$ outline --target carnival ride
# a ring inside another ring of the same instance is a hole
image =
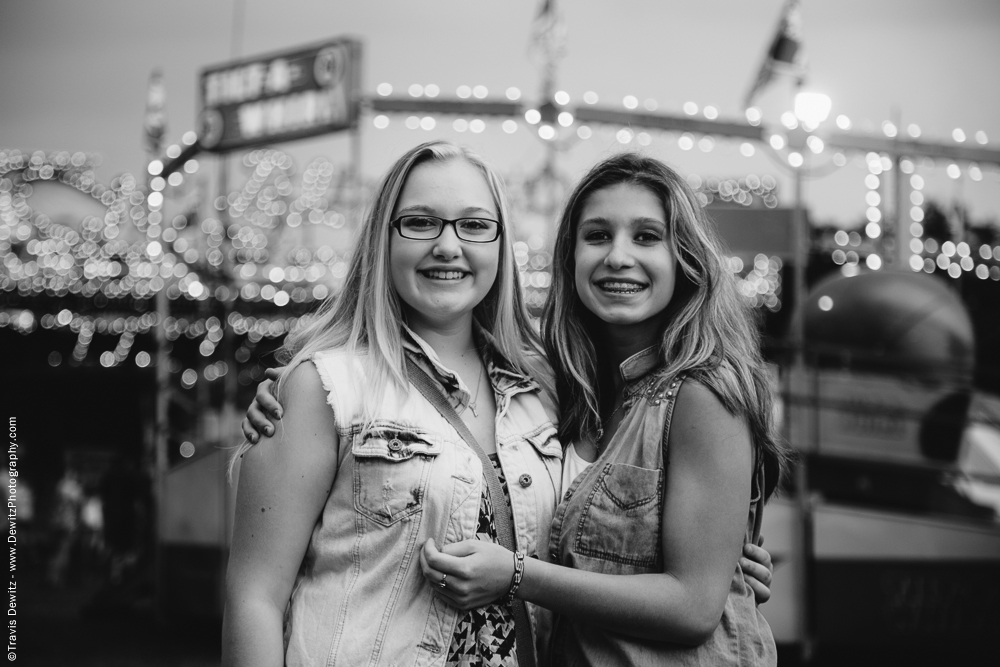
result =
[[[788,370],[790,392],[786,405],[790,439],[802,460],[786,495],[767,506],[764,531],[776,562],[774,596],[766,611],[778,642],[799,646],[806,655],[840,650],[843,658],[875,649],[907,656],[950,647],[952,660],[966,658],[987,649],[983,637],[997,620],[995,579],[1000,569],[1000,399],[974,389],[975,342],[970,317],[956,293],[940,278],[909,271],[883,271],[828,278],[816,284],[798,310],[805,322],[805,364]]]

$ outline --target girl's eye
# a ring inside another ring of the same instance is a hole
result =
[[[438,222],[435,218],[427,216],[420,216],[415,215],[411,216],[404,216],[401,218],[403,226],[408,230],[421,231],[431,229],[436,227]]]
[[[591,230],[583,233],[583,241],[594,242],[607,240],[609,236],[606,231],[600,230]]]
[[[643,243],[657,243],[662,240],[661,236],[654,232],[640,232],[636,237],[636,241]]]

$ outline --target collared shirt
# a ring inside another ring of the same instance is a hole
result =
[[[626,383],[631,382],[640,378],[659,366],[661,363],[659,351],[659,345],[653,345],[638,352],[629,357],[620,364],[619,371],[622,378]]]
[[[402,341],[404,350],[408,357],[439,382],[450,404],[460,414],[467,408],[472,399],[471,392],[460,376],[443,365],[434,349],[417,334],[404,324],[402,330]]]
[[[435,350],[415,332],[404,324],[402,332],[403,347],[409,358],[420,366],[441,384],[452,407],[460,414],[469,407],[475,397],[459,375],[442,364]],[[502,408],[507,406],[504,398],[512,393],[540,391],[540,387],[533,379],[517,371],[498,351],[493,338],[487,331],[476,325],[474,332],[475,338],[479,343],[480,353],[486,368],[486,373],[497,399],[497,412],[499,417]]]

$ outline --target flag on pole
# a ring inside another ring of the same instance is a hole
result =
[[[163,74],[159,69],[154,69],[151,74],[148,85],[146,107],[144,123],[144,140],[147,153],[156,157],[160,152],[166,129],[165,100],[166,95]]]
[[[566,38],[566,28],[561,16],[557,9],[555,0],[541,0],[532,27],[532,33],[529,51],[538,61],[539,65],[547,76],[554,76],[556,62],[565,56]]]
[[[746,96],[744,108],[749,108],[758,92],[777,76],[782,75],[794,77],[801,86],[806,74],[805,58],[802,40],[801,0],[786,0],[778,24],[776,32],[759,70],[755,82]]]

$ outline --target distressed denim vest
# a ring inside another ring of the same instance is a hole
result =
[[[321,516],[314,529],[286,611],[286,665],[361,667],[365,665],[407,666],[444,664],[460,612],[436,597],[421,571],[418,551],[429,537],[439,545],[475,538],[484,479],[480,459],[426,399],[412,385],[406,394],[389,385],[366,430],[363,407],[368,381],[364,356],[339,349],[318,353],[313,358],[334,411],[340,443],[338,470]],[[496,400],[496,449],[508,481],[518,547],[530,556],[543,557],[560,482],[562,452],[551,414],[543,407],[536,382],[512,371],[495,352],[487,365]],[[468,403],[468,391],[457,375],[440,365],[433,350],[409,330],[404,330],[405,353],[441,382],[453,403]],[[550,613],[528,606],[535,633],[548,636]]]
[[[626,382],[625,415],[617,431],[597,460],[575,479],[557,509],[550,539],[550,560],[584,571],[622,575],[663,572],[661,532],[665,477],[664,464],[673,407],[682,378],[670,378],[654,371],[658,364],[657,348],[649,348],[624,361],[620,369]],[[755,605],[754,597],[738,564],[733,576],[720,624],[705,643],[696,647],[624,636],[570,618],[556,617],[550,651],[554,667],[600,666],[727,665],[776,665],[776,649],[769,626]],[[762,515],[763,474],[755,474],[749,501],[745,542],[754,541],[759,534]]]

